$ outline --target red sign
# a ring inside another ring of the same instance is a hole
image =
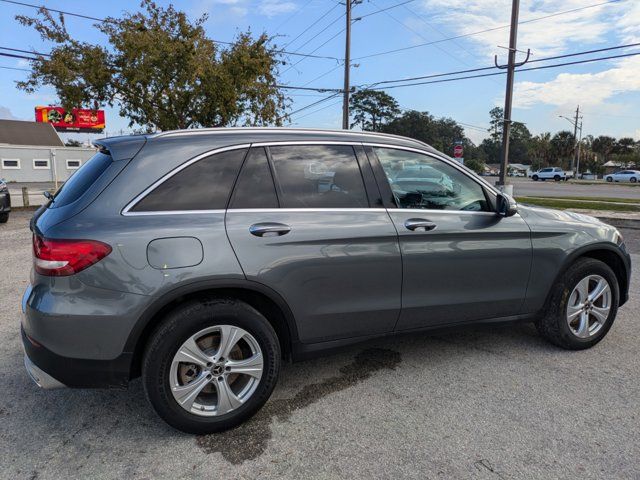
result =
[[[102,132],[105,127],[105,115],[103,110],[93,110],[73,108],[70,112],[61,107],[53,106],[37,106],[35,109],[36,122],[42,122],[51,123],[58,132],[79,132],[98,133]]]
[[[454,148],[454,157],[457,158],[462,158],[463,156],[463,146],[461,145],[455,145]]]

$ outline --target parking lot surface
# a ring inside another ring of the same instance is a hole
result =
[[[624,184],[620,183],[607,183],[603,181],[579,183],[575,182],[556,182],[551,180],[535,182],[528,178],[510,177],[507,182],[514,185],[514,195],[519,196],[556,197],[592,197],[594,201],[600,198],[611,198],[634,199],[640,200],[640,186],[628,183]],[[498,178],[496,177],[485,177],[486,180],[493,185]]]
[[[0,473],[1,479],[102,478],[148,479],[153,478],[448,478],[506,479],[523,478],[638,479],[640,470],[640,367],[639,354],[640,235],[638,230],[623,231],[635,263],[629,303],[622,308],[608,337],[590,351],[565,352],[544,342],[531,325],[495,326],[399,337],[346,350],[336,355],[284,366],[279,384],[271,400],[255,418],[229,433],[200,437],[177,433],[158,419],[146,401],[139,379],[126,390],[39,390],[24,371],[19,332],[21,294],[28,283],[31,249],[28,212],[13,212],[8,224],[0,225],[0,374],[2,385],[0,400]]]

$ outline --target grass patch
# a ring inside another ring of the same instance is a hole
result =
[[[516,199],[519,203],[558,209],[570,209],[568,208],[579,209],[626,212],[640,212],[640,206],[631,204],[617,203],[608,203],[604,201],[586,201],[571,199],[556,198],[552,197],[548,198],[516,197]]]

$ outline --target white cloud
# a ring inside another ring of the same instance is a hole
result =
[[[597,73],[584,73],[580,74],[564,73],[559,74],[552,80],[545,82],[520,81],[516,84],[514,94],[514,107],[529,107],[541,104],[561,106],[567,106],[579,104],[587,106],[597,106],[612,98],[617,94],[640,90],[640,57],[630,57],[616,62],[614,67]]]
[[[263,15],[265,15],[270,18],[278,15],[288,13],[293,11],[298,8],[296,4],[292,1],[280,0],[262,0],[258,7],[258,11]]]

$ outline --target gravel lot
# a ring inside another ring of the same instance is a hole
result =
[[[3,387],[0,410],[0,479],[88,478],[458,478],[499,479],[526,478],[575,478],[638,479],[640,474],[640,390],[638,269],[634,272],[631,301],[622,308],[609,337],[588,352],[566,352],[545,344],[530,325],[477,328],[427,335],[415,335],[352,348],[334,356],[285,366],[274,396],[255,419],[231,432],[199,438],[178,433],[163,424],[147,404],[139,380],[126,391],[100,390],[39,390],[24,372],[19,334],[19,300],[27,283],[30,264],[29,212],[13,212],[8,224],[0,226],[0,375]],[[637,266],[640,259],[640,231],[624,231]]]

